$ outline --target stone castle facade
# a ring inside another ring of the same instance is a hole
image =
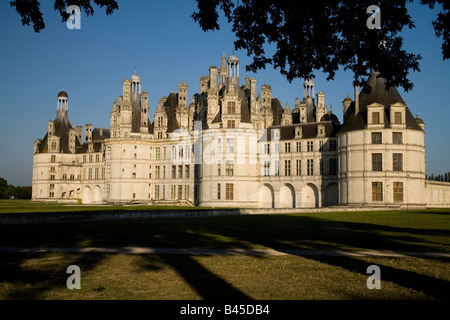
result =
[[[58,94],[56,119],[48,122],[47,135],[34,143],[32,198],[34,201],[81,202],[85,204],[125,204],[132,203],[226,207],[277,208],[319,207],[337,205],[412,206],[445,206],[450,204],[450,184],[425,181],[425,127],[422,120],[413,116],[396,88],[385,90],[385,81],[372,71],[368,81],[372,91],[356,89],[353,101],[348,95],[343,102],[343,124],[333,113],[333,108],[326,105],[324,92],[315,93],[314,81],[304,81],[303,100],[296,98],[293,108],[275,98],[269,85],[262,85],[258,94],[257,80],[248,78],[241,84],[239,74],[239,59],[233,54],[227,59],[224,53],[220,69],[211,65],[209,75],[200,77],[200,89],[189,102],[186,82],[179,82],[178,90],[160,99],[152,120],[149,114],[149,92],[142,91],[140,78],[136,73],[124,81],[122,95],[115,99],[110,116],[110,128],[95,128],[90,124],[73,127],[68,118],[68,95],[64,90]]]

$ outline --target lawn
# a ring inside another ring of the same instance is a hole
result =
[[[207,299],[211,298],[258,299],[448,299],[450,295],[450,259],[441,258],[391,257],[270,256],[264,257],[226,256],[90,254],[74,254],[0,253],[0,299]],[[354,250],[388,250],[420,252],[450,252],[450,208],[429,210],[362,212],[323,212],[275,215],[250,215],[72,222],[40,224],[0,225],[0,247],[115,247],[134,246],[164,248],[242,248]],[[82,271],[82,290],[70,291],[65,286],[66,268],[71,264],[79,265]],[[382,290],[370,290],[366,288],[367,266],[375,264],[381,268]]]

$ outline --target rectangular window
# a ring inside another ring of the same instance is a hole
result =
[[[101,169],[101,179],[104,180],[105,178],[105,169],[103,166]]]
[[[163,179],[166,179],[166,166],[163,166],[162,169]]]
[[[270,161],[265,161],[264,164],[264,176],[269,176],[270,174]]]
[[[135,179],[136,179],[136,172],[133,172],[132,174],[132,178]]]
[[[308,152],[312,152],[313,150],[313,141],[308,141],[307,144],[307,150]]]
[[[401,124],[402,122],[402,113],[400,112],[395,112],[394,115],[394,119],[395,117],[394,122],[396,124]]]
[[[400,144],[404,143],[402,141],[402,133],[400,132],[393,132],[393,144]]]
[[[176,196],[176,187],[177,186],[173,185],[171,187],[171,197],[170,199],[174,200]]]
[[[155,156],[155,160],[160,160],[160,147],[156,147]]]
[[[265,154],[270,154],[270,144],[265,144]]]
[[[235,121],[233,120],[228,120],[227,123],[227,128],[235,128]]]
[[[226,152],[227,154],[234,153],[234,138],[227,138],[226,141]]]
[[[275,160],[275,176],[279,176],[279,161],[277,160]]]
[[[331,140],[330,141],[330,151],[336,151],[337,149],[337,140],[333,139]]]
[[[217,184],[217,199],[219,199],[220,201],[221,197],[221,184],[219,184],[221,183]]]
[[[380,153],[373,153],[372,156],[372,171],[382,171],[382,154]]]
[[[91,180],[92,180],[92,168],[89,168],[88,171],[88,179]]]
[[[163,159],[166,160],[166,147],[163,147]]]
[[[221,176],[221,166],[220,162],[217,166],[218,177],[219,176]]]
[[[56,150],[56,146],[57,146],[56,142],[52,142],[52,150]]]
[[[100,162],[100,155],[98,154],[96,154],[96,162]]]
[[[178,167],[178,177],[179,179],[183,179],[183,167],[184,166],[180,165]]]
[[[189,165],[185,165],[185,179],[189,179],[190,177],[190,167]]]
[[[51,162],[54,163],[56,162],[56,157],[57,156],[53,155],[51,157]]]
[[[296,142],[296,150],[297,152],[301,152],[301,142]]]
[[[394,153],[393,156],[393,171],[401,171],[403,170],[402,165],[402,154],[400,153]]]
[[[403,183],[401,182],[394,182],[393,185],[393,198],[394,202],[403,202]]]
[[[232,161],[227,161],[226,164],[226,175],[229,176],[233,176],[234,174],[234,163],[233,165]]]
[[[155,199],[159,199],[160,197],[160,187],[161,186],[157,185],[155,187]]]
[[[319,151],[323,151],[323,147],[324,143],[323,141],[319,141]]]
[[[285,143],[285,153],[290,153],[291,147],[290,149],[291,145],[290,143]]]
[[[54,198],[54,192],[50,192],[49,195],[50,198]]]
[[[372,182],[372,200],[375,201],[383,201],[383,196],[382,183],[380,182]]]
[[[180,200],[182,199],[182,185],[178,185],[178,192],[177,197],[178,195],[177,199]]]
[[[379,124],[380,122],[380,117],[379,112],[373,112],[372,115],[372,124]]]
[[[235,114],[235,102],[228,102],[228,114]]]
[[[50,170],[50,172],[55,172],[55,170],[56,172],[55,167],[51,167]]]
[[[93,155],[89,155],[89,162],[92,163],[93,161]]]
[[[226,183],[226,200],[233,200],[234,198],[234,184],[230,183]]]
[[[149,169],[149,179],[152,179],[152,167],[150,164]]]
[[[172,179],[176,179],[176,167],[174,164],[172,167],[172,172],[171,177]]]
[[[382,133],[380,132],[372,132],[372,144],[382,144]]]
[[[160,166],[156,166],[155,169],[155,171],[156,179],[160,179]]]
[[[99,180],[99,168],[95,168],[95,180]]]
[[[320,159],[319,164],[319,169],[320,175],[323,175],[323,159]]]
[[[86,163],[86,155],[83,155],[83,163]]]
[[[330,158],[329,161],[329,165],[330,175],[337,175],[337,159],[335,158]]]
[[[314,163],[313,159],[308,159],[307,162],[307,175],[309,176],[313,176],[314,174]]]
[[[185,199],[189,199],[189,187],[187,184],[185,187]]]
[[[285,176],[290,176],[291,174],[291,161],[289,160],[285,160]]]
[[[301,176],[301,160],[297,159],[296,162],[296,172],[297,176]]]

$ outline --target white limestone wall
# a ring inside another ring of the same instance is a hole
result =
[[[427,180],[425,186],[426,199],[427,207],[441,207],[446,208],[450,207],[450,182],[445,182],[433,181]]]

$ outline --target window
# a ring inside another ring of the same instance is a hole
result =
[[[56,150],[57,145],[56,142],[52,142],[51,146],[52,150]]]
[[[102,167],[101,174],[101,179],[104,180],[105,178],[105,169],[106,168]],[[72,181],[72,177],[71,175],[71,179]]]
[[[319,141],[319,151],[323,151],[323,147],[324,143],[323,141]]]
[[[277,159],[275,162],[275,176],[279,176],[279,162]]]
[[[49,195],[50,198],[54,198],[54,192],[50,192]]]
[[[86,155],[83,155],[83,163],[86,163]]]
[[[285,143],[285,153],[290,153],[291,147],[290,149],[291,145],[290,143]]]
[[[95,168],[95,180],[99,180],[99,168]]]
[[[178,190],[177,199],[180,200],[182,199],[182,185],[178,185]]]
[[[155,171],[156,179],[160,179],[160,166],[156,166],[155,169]]]
[[[403,183],[401,182],[394,182],[393,185],[393,198],[394,202],[403,202]]]
[[[190,167],[189,165],[185,165],[185,179],[189,179],[190,175]]]
[[[380,132],[372,132],[372,144],[381,144],[382,142],[382,133]]]
[[[301,176],[301,160],[297,159],[296,162],[296,172],[297,176]]]
[[[330,151],[336,151],[337,149],[337,140],[333,139],[331,140],[330,141]]]
[[[56,157],[57,156],[53,155],[51,157],[51,162],[54,163],[56,162]]]
[[[89,162],[92,163],[93,161],[93,155],[89,155]]]
[[[166,160],[166,147],[164,147],[163,150],[163,159]]]
[[[184,166],[180,165],[178,167],[178,177],[179,179],[183,179],[183,167]]]
[[[217,184],[217,199],[219,199],[220,201],[221,197],[221,184],[219,184],[221,183]]]
[[[136,172],[133,172],[132,174],[132,178],[135,179],[136,179]]]
[[[149,179],[152,179],[152,167],[150,164],[149,169]]]
[[[56,187],[55,186],[54,184],[50,184],[50,190],[52,190]]]
[[[183,159],[184,155],[184,153],[183,146],[179,146],[179,154],[178,154],[180,159]]]
[[[98,154],[96,154],[96,162],[100,162],[100,155]]]
[[[402,133],[400,132],[393,132],[393,144],[402,144]]]
[[[393,156],[393,171],[402,171],[402,154],[400,153],[394,153]]]
[[[264,161],[264,176],[269,176],[270,174],[270,161]]]
[[[161,186],[157,185],[155,187],[155,199],[159,199],[160,197],[160,187]]]
[[[234,153],[234,138],[227,138],[226,141],[226,152],[227,154]]]
[[[320,159],[319,164],[319,169],[320,175],[323,175],[323,159]]]
[[[395,112],[394,115],[394,123],[397,124],[401,124],[402,122],[402,113],[400,112]]]
[[[307,162],[307,175],[310,176],[314,175],[314,160],[312,159],[308,159]]]
[[[226,200],[233,200],[234,198],[234,184],[230,183],[226,183]]]
[[[373,112],[372,115],[372,124],[379,124],[380,122],[380,117],[379,112]]]
[[[91,180],[92,180],[92,168],[89,168],[88,171],[88,179]]]
[[[307,150],[308,152],[312,152],[313,150],[313,141],[308,141],[307,144]]]
[[[228,114],[235,114],[235,102],[228,102],[228,109],[227,107]]]
[[[275,154],[279,154],[279,143],[275,143]]]
[[[227,123],[227,128],[235,128],[235,121],[233,120],[228,120]]]
[[[166,167],[164,166],[162,167],[163,179],[166,179]]]
[[[160,147],[156,147],[155,152],[155,160],[160,160]]]
[[[55,172],[55,167],[51,167],[50,170],[50,172]]]
[[[285,176],[290,176],[291,174],[291,161],[289,160],[285,160]]]
[[[218,176],[221,176],[221,166],[220,162],[217,166],[218,174]]]
[[[221,154],[223,152],[222,143],[222,142],[221,138],[218,138],[217,141],[217,148],[216,152],[217,154]]]
[[[264,149],[265,154],[270,154],[270,144],[265,144],[265,151]]]
[[[301,152],[301,142],[296,142],[296,150],[297,152]]]
[[[373,153],[372,156],[372,171],[382,171],[382,154],[380,153]]]
[[[187,184],[185,187],[185,199],[189,199],[189,187]]]
[[[382,184],[381,182],[372,182],[372,201],[383,201],[383,197]]]
[[[174,145],[172,148],[172,159],[176,159],[177,158],[176,153],[176,148]]]
[[[173,185],[171,187],[171,197],[170,199],[174,200],[176,196],[176,187],[177,186]]]
[[[227,161],[226,164],[226,175],[229,176],[233,176],[234,174],[234,165],[232,161]]]
[[[337,159],[335,158],[330,158],[329,161],[329,165],[330,175],[337,175]]]
[[[174,164],[172,167],[172,173],[171,177],[172,179],[176,179],[176,167]]]

